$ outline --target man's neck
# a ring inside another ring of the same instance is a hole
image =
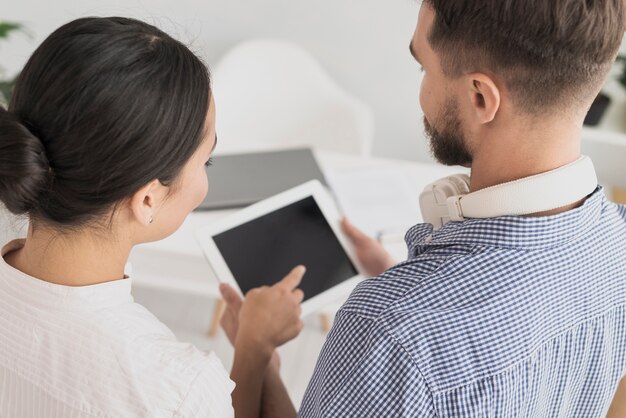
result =
[[[576,161],[580,156],[580,148],[581,128],[574,124],[556,124],[552,126],[537,127],[531,130],[513,127],[504,132],[495,130],[486,133],[474,155],[471,170],[470,191],[477,191],[492,186],[550,171]],[[583,201],[579,201],[565,207],[545,212],[537,213],[530,216],[542,216],[560,213],[581,205]]]
[[[471,169],[471,192],[495,185],[546,172],[568,164],[578,159],[580,155],[581,127],[575,124],[562,123],[550,125],[546,124],[529,129],[522,126],[507,124],[505,128],[487,130],[478,134],[480,139],[476,141]]]
[[[92,233],[81,232],[70,235],[57,236],[53,231],[42,229],[34,232],[30,227],[24,247],[6,255],[4,260],[10,265],[26,274],[51,283],[70,286],[83,286],[97,284],[116,280],[124,278],[124,268],[130,252],[131,246],[125,245],[112,239],[107,240]]]

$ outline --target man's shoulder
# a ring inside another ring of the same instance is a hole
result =
[[[602,261],[610,256],[608,252],[593,262],[602,264],[594,269],[596,282],[604,286],[589,294],[589,275],[584,266],[596,250],[586,249],[584,240],[573,244],[541,249],[498,248],[475,245],[431,249],[391,269],[379,277],[365,281],[355,290],[340,312],[366,319],[371,323],[365,328],[370,333],[382,328],[398,343],[421,371],[430,388],[434,390],[444,390],[493,375],[527,358],[533,350],[546,344],[568,329],[586,322],[613,306],[620,305],[624,292],[619,285],[624,276]],[[495,356],[490,342],[497,342],[500,348]],[[579,294],[588,294],[584,302],[580,302]],[[570,262],[576,256],[577,262]]]
[[[394,311],[401,310],[403,301],[411,300],[411,304],[419,303],[418,294],[428,293],[431,286],[442,276],[472,274],[470,270],[462,271],[471,261],[487,253],[502,252],[497,249],[478,249],[471,246],[459,245],[436,249],[430,251],[411,258],[398,264],[378,276],[364,280],[357,286],[341,309],[341,311],[373,320],[392,314]]]

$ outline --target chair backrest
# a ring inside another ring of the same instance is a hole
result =
[[[283,149],[306,146],[325,151],[363,155],[370,153],[374,127],[372,111],[364,104],[352,97],[334,82],[315,59],[306,51],[294,43],[281,40],[252,40],[241,43],[228,52],[213,69],[213,89],[217,105],[217,115],[218,151],[227,153]]]
[[[593,161],[600,182],[606,185],[626,189],[626,135],[622,134],[596,130],[591,128],[585,128],[583,132],[582,149],[582,153],[589,156]]]

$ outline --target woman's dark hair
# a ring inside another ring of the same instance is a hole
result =
[[[112,17],[78,19],[63,26],[50,35],[33,54],[18,78],[8,111],[0,108],[0,198],[12,213],[29,215],[32,220],[70,227],[80,227],[106,214],[120,202],[154,179],[166,185],[172,184],[186,163],[202,142],[210,99],[210,80],[207,68],[186,46],[155,27],[133,19]]]

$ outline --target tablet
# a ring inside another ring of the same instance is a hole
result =
[[[303,316],[347,295],[363,276],[351,244],[340,228],[341,216],[331,195],[319,181],[313,180],[257,203],[198,231],[196,235],[204,253],[220,281],[228,283],[243,295],[253,288],[266,285],[270,286],[280,280],[298,265],[305,265],[307,271],[299,287],[305,292],[302,310]]]

